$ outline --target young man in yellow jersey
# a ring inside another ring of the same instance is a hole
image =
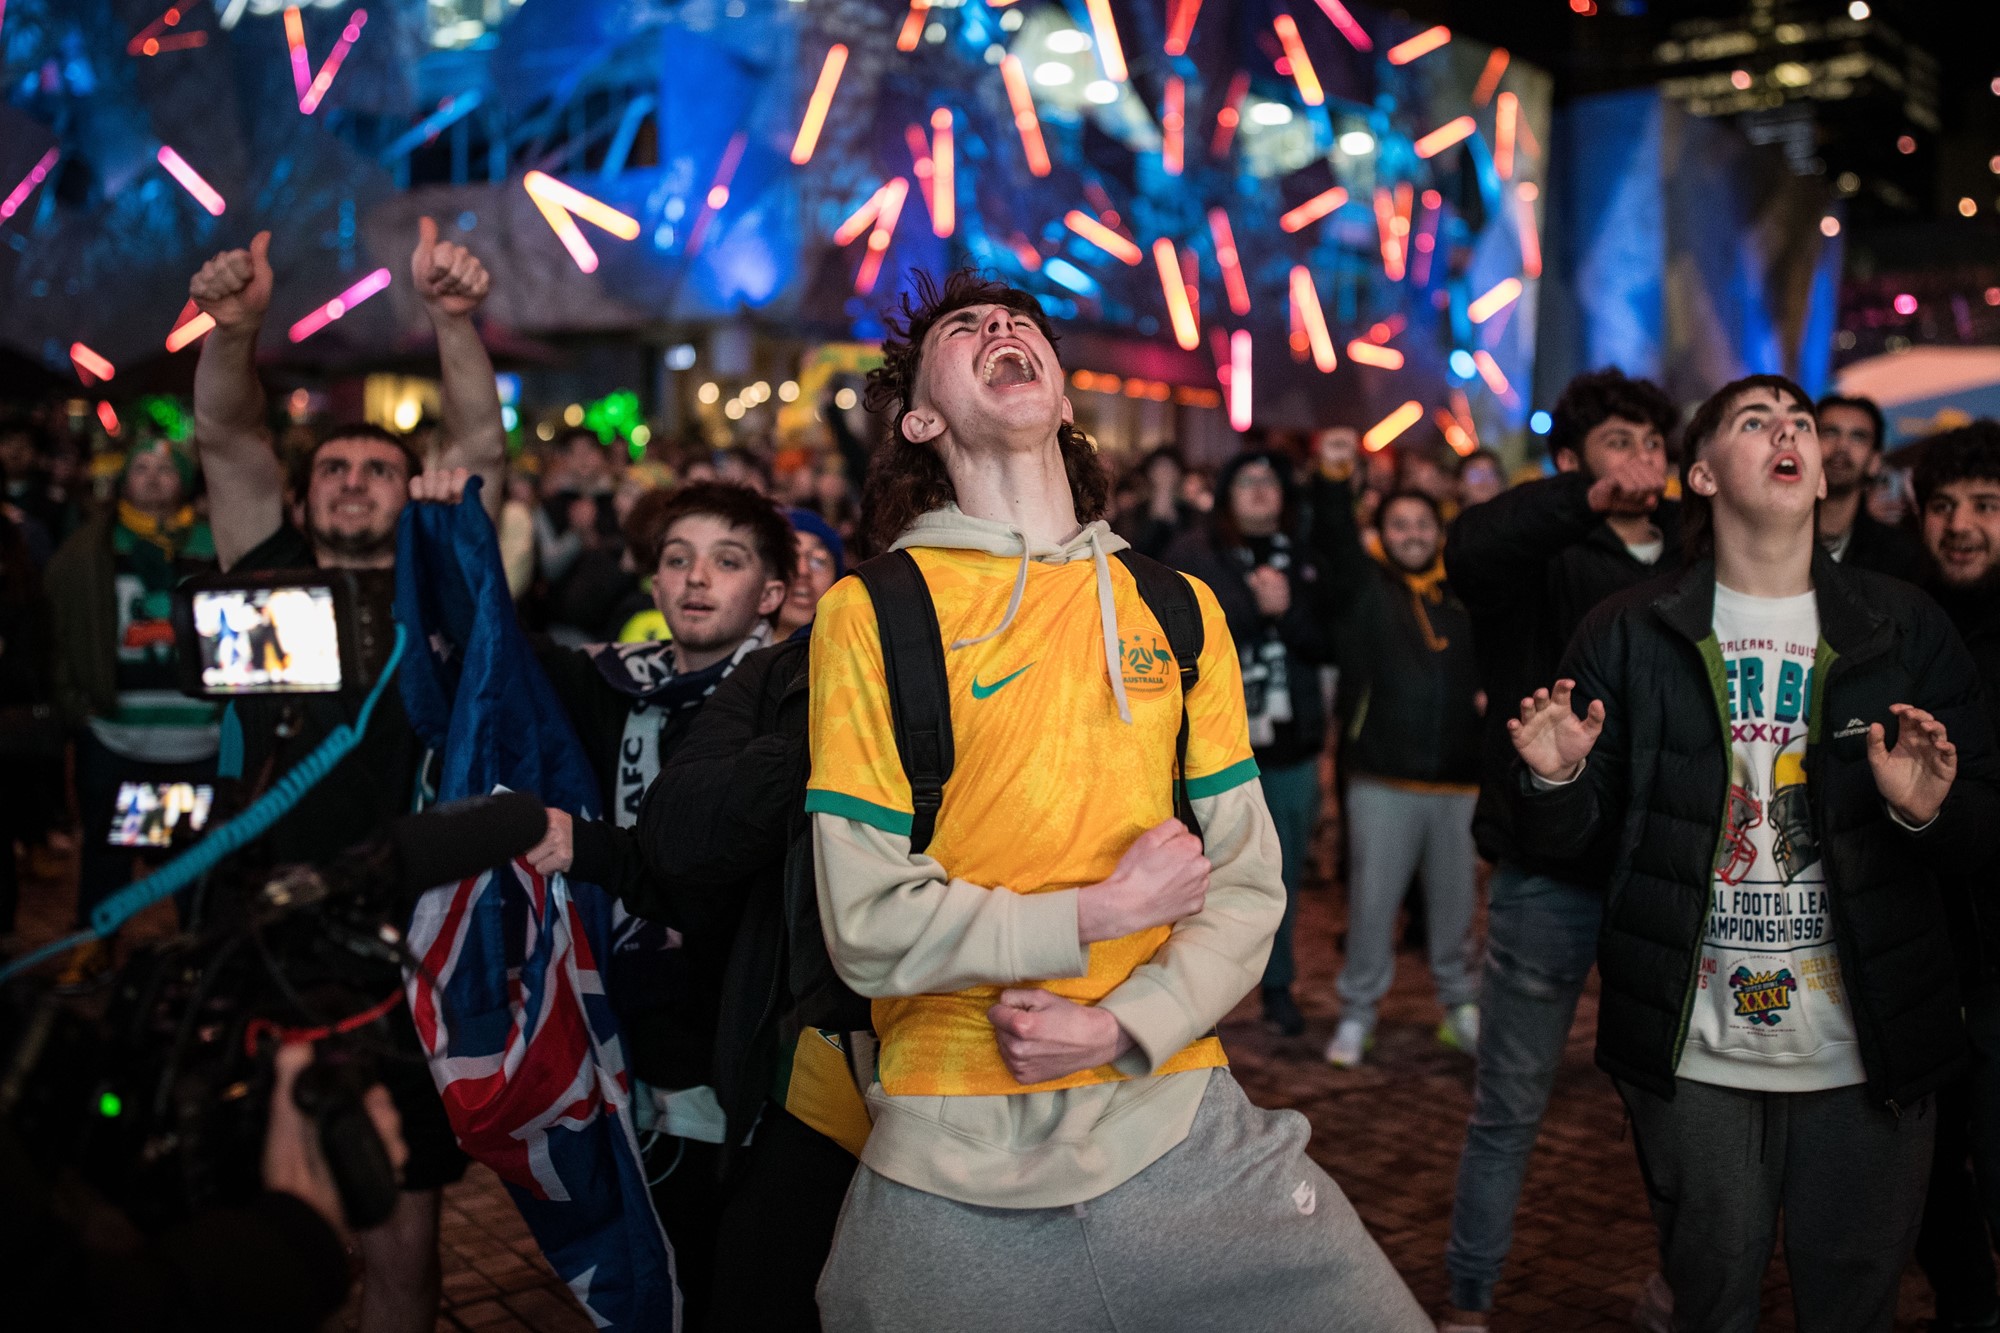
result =
[[[868,505],[871,542],[911,551],[936,610],[946,661],[955,762],[928,847],[912,855],[913,799],[897,751],[874,605],[858,579],[839,582],[821,603],[811,650],[811,813],[821,915],[833,963],[849,986],[872,999],[882,1053],[869,1097],[874,1123],[818,1293],[828,1330],[1206,1329],[1419,1331],[1431,1327],[1336,1185],[1305,1154],[1306,1120],[1252,1107],[1230,1075],[1213,1027],[1259,979],[1284,906],[1278,843],[1255,776],[1236,654],[1215,597],[1195,584],[1205,630],[1199,682],[1185,699],[1160,626],[1114,553],[1124,545],[1101,520],[1109,487],[1064,398],[1053,333],[1031,295],[959,273],[940,286],[922,277],[870,381],[871,403],[893,410],[894,430],[870,469]],[[1201,840],[1173,820],[1173,768],[1184,707],[1188,725],[1185,776]]]

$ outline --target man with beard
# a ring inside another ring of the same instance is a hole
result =
[[[1879,406],[1869,398],[1828,395],[1816,407],[1818,433],[1822,444],[1827,493],[1819,508],[1817,526],[1819,539],[1836,561],[1914,582],[1923,580],[1923,549],[1905,530],[1879,522],[1867,511],[1866,496],[1881,470],[1885,422]]]
[[[368,670],[380,671],[392,646],[396,526],[413,481],[426,465],[481,474],[489,512],[497,513],[506,440],[492,367],[471,317],[491,285],[483,264],[464,247],[437,241],[434,221],[423,218],[410,274],[437,337],[443,409],[442,448],[433,460],[421,460],[401,437],[368,424],[334,427],[286,473],[273,449],[254,352],[273,289],[269,232],[259,232],[247,250],[226,251],[209,260],[190,282],[190,296],[217,324],[203,342],[195,383],[196,439],[210,494],[214,548],[225,572],[349,569],[359,580],[358,635]],[[360,1324],[365,1333],[432,1329],[441,1290],[438,1237],[441,1188],[462,1175],[465,1164],[402,1006],[390,1018],[409,1060],[396,1063],[385,1081],[396,1101],[410,1153],[399,1207],[387,1224],[358,1238],[365,1269]],[[422,755],[394,687],[386,689],[360,742],[267,836],[273,862],[322,861],[412,809]],[[314,750],[335,727],[350,723],[362,700],[343,694],[241,699],[234,710],[241,736],[238,774],[258,791]],[[225,722],[223,777],[228,777],[229,725]]]
[[[1938,1329],[2000,1327],[2000,1299],[1992,1256],[1993,1236],[2000,1236],[2000,1062],[2000,937],[1992,931],[1992,914],[1975,913],[1962,883],[1946,886],[1972,1059],[1965,1081],[1940,1093],[1938,1137],[1917,1256],[1935,1290]],[[1926,440],[1913,475],[1924,548],[1934,570],[1927,587],[1963,636],[1979,671],[1989,718],[2000,705],[2000,424],[1985,419]]]
[[[1336,439],[1324,439],[1313,489],[1314,535],[1328,591],[1353,646],[1343,662],[1344,711],[1352,719],[1343,740],[1343,767],[1349,778],[1344,804],[1351,855],[1346,961],[1337,985],[1344,1010],[1324,1058],[1340,1068],[1359,1064],[1372,1040],[1377,1006],[1394,979],[1396,916],[1413,872],[1421,875],[1428,923],[1429,961],[1444,1016],[1438,1041],[1470,1055],[1478,1036],[1477,980],[1471,969],[1476,882],[1471,823],[1478,787],[1481,701],[1470,615],[1446,585],[1440,558],[1445,528],[1437,500],[1418,490],[1393,491],[1377,507],[1382,559],[1368,557],[1354,522],[1350,455]]]

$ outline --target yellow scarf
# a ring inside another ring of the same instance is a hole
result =
[[[137,538],[157,547],[170,560],[175,558],[198,520],[192,505],[185,505],[167,520],[160,520],[138,509],[125,500],[119,500],[117,516],[119,524]]]

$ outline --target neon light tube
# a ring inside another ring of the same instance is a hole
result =
[[[312,82],[312,73],[306,47],[301,12],[297,6],[288,6],[284,12],[284,23],[296,96],[303,109],[304,100]]]
[[[836,244],[844,247],[856,239],[872,225],[888,192],[887,184],[877,189],[864,204],[845,220],[832,235]]]
[[[1109,0],[1085,0],[1105,78],[1114,83],[1127,82],[1128,72]]]
[[[1477,349],[1473,354],[1475,365],[1482,379],[1494,393],[1504,396],[1510,393],[1511,385],[1493,356],[1484,349]]]
[[[897,38],[896,45],[898,51],[906,53],[915,50],[925,25],[925,14],[929,6],[929,0],[911,0],[911,7]]]
[[[1476,129],[1474,118],[1468,114],[1458,117],[1418,139],[1413,146],[1418,158],[1427,159],[1470,136]]]
[[[1422,405],[1414,399],[1404,403],[1366,432],[1362,440],[1363,448],[1369,452],[1378,452],[1422,418],[1424,413]]]
[[[1184,162],[1185,90],[1183,78],[1171,75],[1166,82],[1162,120],[1163,141],[1162,154],[1162,168],[1168,175],[1177,176],[1182,174]]]
[[[166,352],[174,353],[193,343],[215,327],[215,320],[208,314],[199,310],[190,298],[165,341]]]
[[[908,181],[899,175],[884,186],[882,203],[877,215],[857,277],[855,290],[858,295],[872,293],[908,193]]]
[[[1316,367],[1323,372],[1331,373],[1337,367],[1337,358],[1311,273],[1304,265],[1292,267],[1290,275],[1291,300],[1307,335]]]
[[[1274,27],[1285,52],[1291,72],[1302,98],[1308,105],[1317,106],[1324,103],[1324,93],[1301,39],[1296,23],[1289,14],[1280,12],[1274,19]]]
[[[1455,416],[1444,408],[1439,406],[1433,410],[1433,420],[1437,423],[1449,446],[1460,456],[1469,455],[1478,446]]]
[[[1047,177],[1053,168],[1042,134],[1031,90],[1022,64],[1018,57],[1010,54],[1001,61],[1001,72],[1031,175]]]
[[[162,165],[194,198],[212,216],[221,216],[225,210],[225,202],[220,194],[171,147],[163,146],[158,151],[157,158]]]
[[[1536,278],[1542,275],[1543,263],[1538,231],[1535,206],[1539,189],[1531,182],[1523,182],[1517,187],[1516,196],[1517,219],[1523,263],[1525,277]]]
[[[1251,302],[1233,235],[1233,229],[1227,214],[1221,207],[1209,209],[1208,218],[1218,263],[1223,275],[1225,290],[1232,313],[1240,317],[1250,313]]]
[[[1203,0],[1180,0],[1175,7],[1164,43],[1164,53],[1172,58],[1184,55],[1202,5]]]
[[[1217,114],[1217,127],[1211,142],[1211,155],[1217,157],[1225,155],[1240,123],[1242,106],[1247,97],[1250,81],[1247,71],[1238,71],[1231,81],[1222,105]]]
[[[530,171],[524,176],[523,184],[530,194],[555,205],[622,240],[630,241],[638,238],[641,228],[637,220],[541,171]]]
[[[113,406],[107,400],[99,400],[96,406],[96,415],[108,435],[115,436],[120,434],[121,424]]]
[[[818,79],[810,98],[789,158],[796,165],[804,165],[811,160],[847,59],[848,47],[836,42],[828,50]]]
[[[1170,238],[1162,237],[1155,241],[1153,251],[1177,344],[1184,350],[1195,350],[1200,344],[1199,329],[1195,314],[1189,302],[1176,249]]]
[[[14,215],[33,191],[48,174],[60,157],[60,149],[51,147],[0,203],[0,221],[4,221]]]
[[[1340,0],[1318,0],[1319,7],[1342,35],[1357,51],[1367,52],[1372,50],[1372,40]]]
[[[1347,349],[1349,358],[1358,363],[1389,370],[1400,370],[1405,362],[1404,355],[1398,350],[1360,339],[1350,341]]]
[[[310,87],[300,101],[300,111],[309,115],[316,111],[328,90],[348,52],[358,38],[367,20],[366,10],[356,9]]]
[[[547,221],[566,250],[582,272],[593,273],[599,265],[599,258],[569,213],[556,203],[530,191],[531,200]]]
[[[1472,94],[1471,101],[1475,108],[1484,107],[1491,100],[1510,61],[1509,52],[1504,48],[1495,48],[1490,55]]]
[[[368,298],[389,287],[392,279],[390,270],[385,267],[376,270],[319,308],[293,324],[289,332],[289,339],[295,343],[301,342],[343,316]]]
[[[939,107],[931,116],[933,132],[934,201],[932,211],[933,233],[940,238],[949,238],[955,229],[955,149],[952,111]]]
[[[1389,49],[1386,53],[1386,60],[1393,65],[1405,65],[1451,42],[1451,33],[1448,27],[1439,24]]]
[[[1290,233],[1294,233],[1341,207],[1347,202],[1348,193],[1344,188],[1336,186],[1317,195],[1285,213],[1280,219],[1281,230]]]
[[[1475,324],[1483,323],[1519,298],[1524,290],[1520,278],[1509,277],[1470,303],[1467,308],[1468,318]]]
[[[707,228],[716,213],[727,204],[730,196],[729,186],[747,143],[747,131],[737,131],[727,143],[712,184],[705,197],[704,206],[690,230],[683,254],[691,259],[698,252],[705,238]]]
[[[1253,419],[1252,386],[1252,339],[1248,330],[1235,330],[1230,337],[1231,371],[1228,388],[1230,425],[1238,432],[1246,431],[1251,427]]]
[[[1399,219],[1389,190],[1378,186],[1374,195],[1374,210],[1378,226],[1381,253],[1385,275],[1392,282],[1401,280],[1405,272],[1405,261],[1401,239],[1396,226]]]
[[[1130,266],[1136,266],[1142,262],[1143,254],[1137,245],[1081,211],[1072,209],[1064,217],[1065,224],[1077,235]]]
[[[108,381],[115,377],[115,369],[112,363],[82,342],[76,341],[69,346],[69,354],[81,380],[87,384],[97,381]]]
[[[1512,179],[1514,170],[1516,137],[1519,107],[1518,99],[1512,92],[1502,92],[1497,99],[1494,158],[1496,171],[1502,179]]]

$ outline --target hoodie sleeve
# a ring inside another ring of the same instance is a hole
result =
[[[1259,783],[1245,782],[1193,801],[1212,868],[1208,893],[1202,911],[1178,923],[1158,952],[1098,1004],[1113,1013],[1136,1045],[1116,1066],[1130,1075],[1145,1075],[1210,1031],[1261,978],[1286,902],[1278,838]]]
[[[1187,701],[1190,731],[1187,761],[1188,789],[1212,869],[1203,910],[1177,924],[1157,953],[1101,1001],[1133,1038],[1136,1046],[1118,1065],[1127,1074],[1147,1074],[1211,1029],[1261,978],[1285,905],[1280,849],[1249,745],[1240,664],[1211,591],[1197,581],[1196,589],[1206,625],[1200,679]]]
[[[1077,889],[1023,895],[952,878],[934,858],[910,852],[908,834],[888,832],[869,822],[821,812],[811,817],[818,902],[829,954],[841,979],[857,993],[870,998],[889,998],[1084,976],[1088,953],[1079,939]]]

